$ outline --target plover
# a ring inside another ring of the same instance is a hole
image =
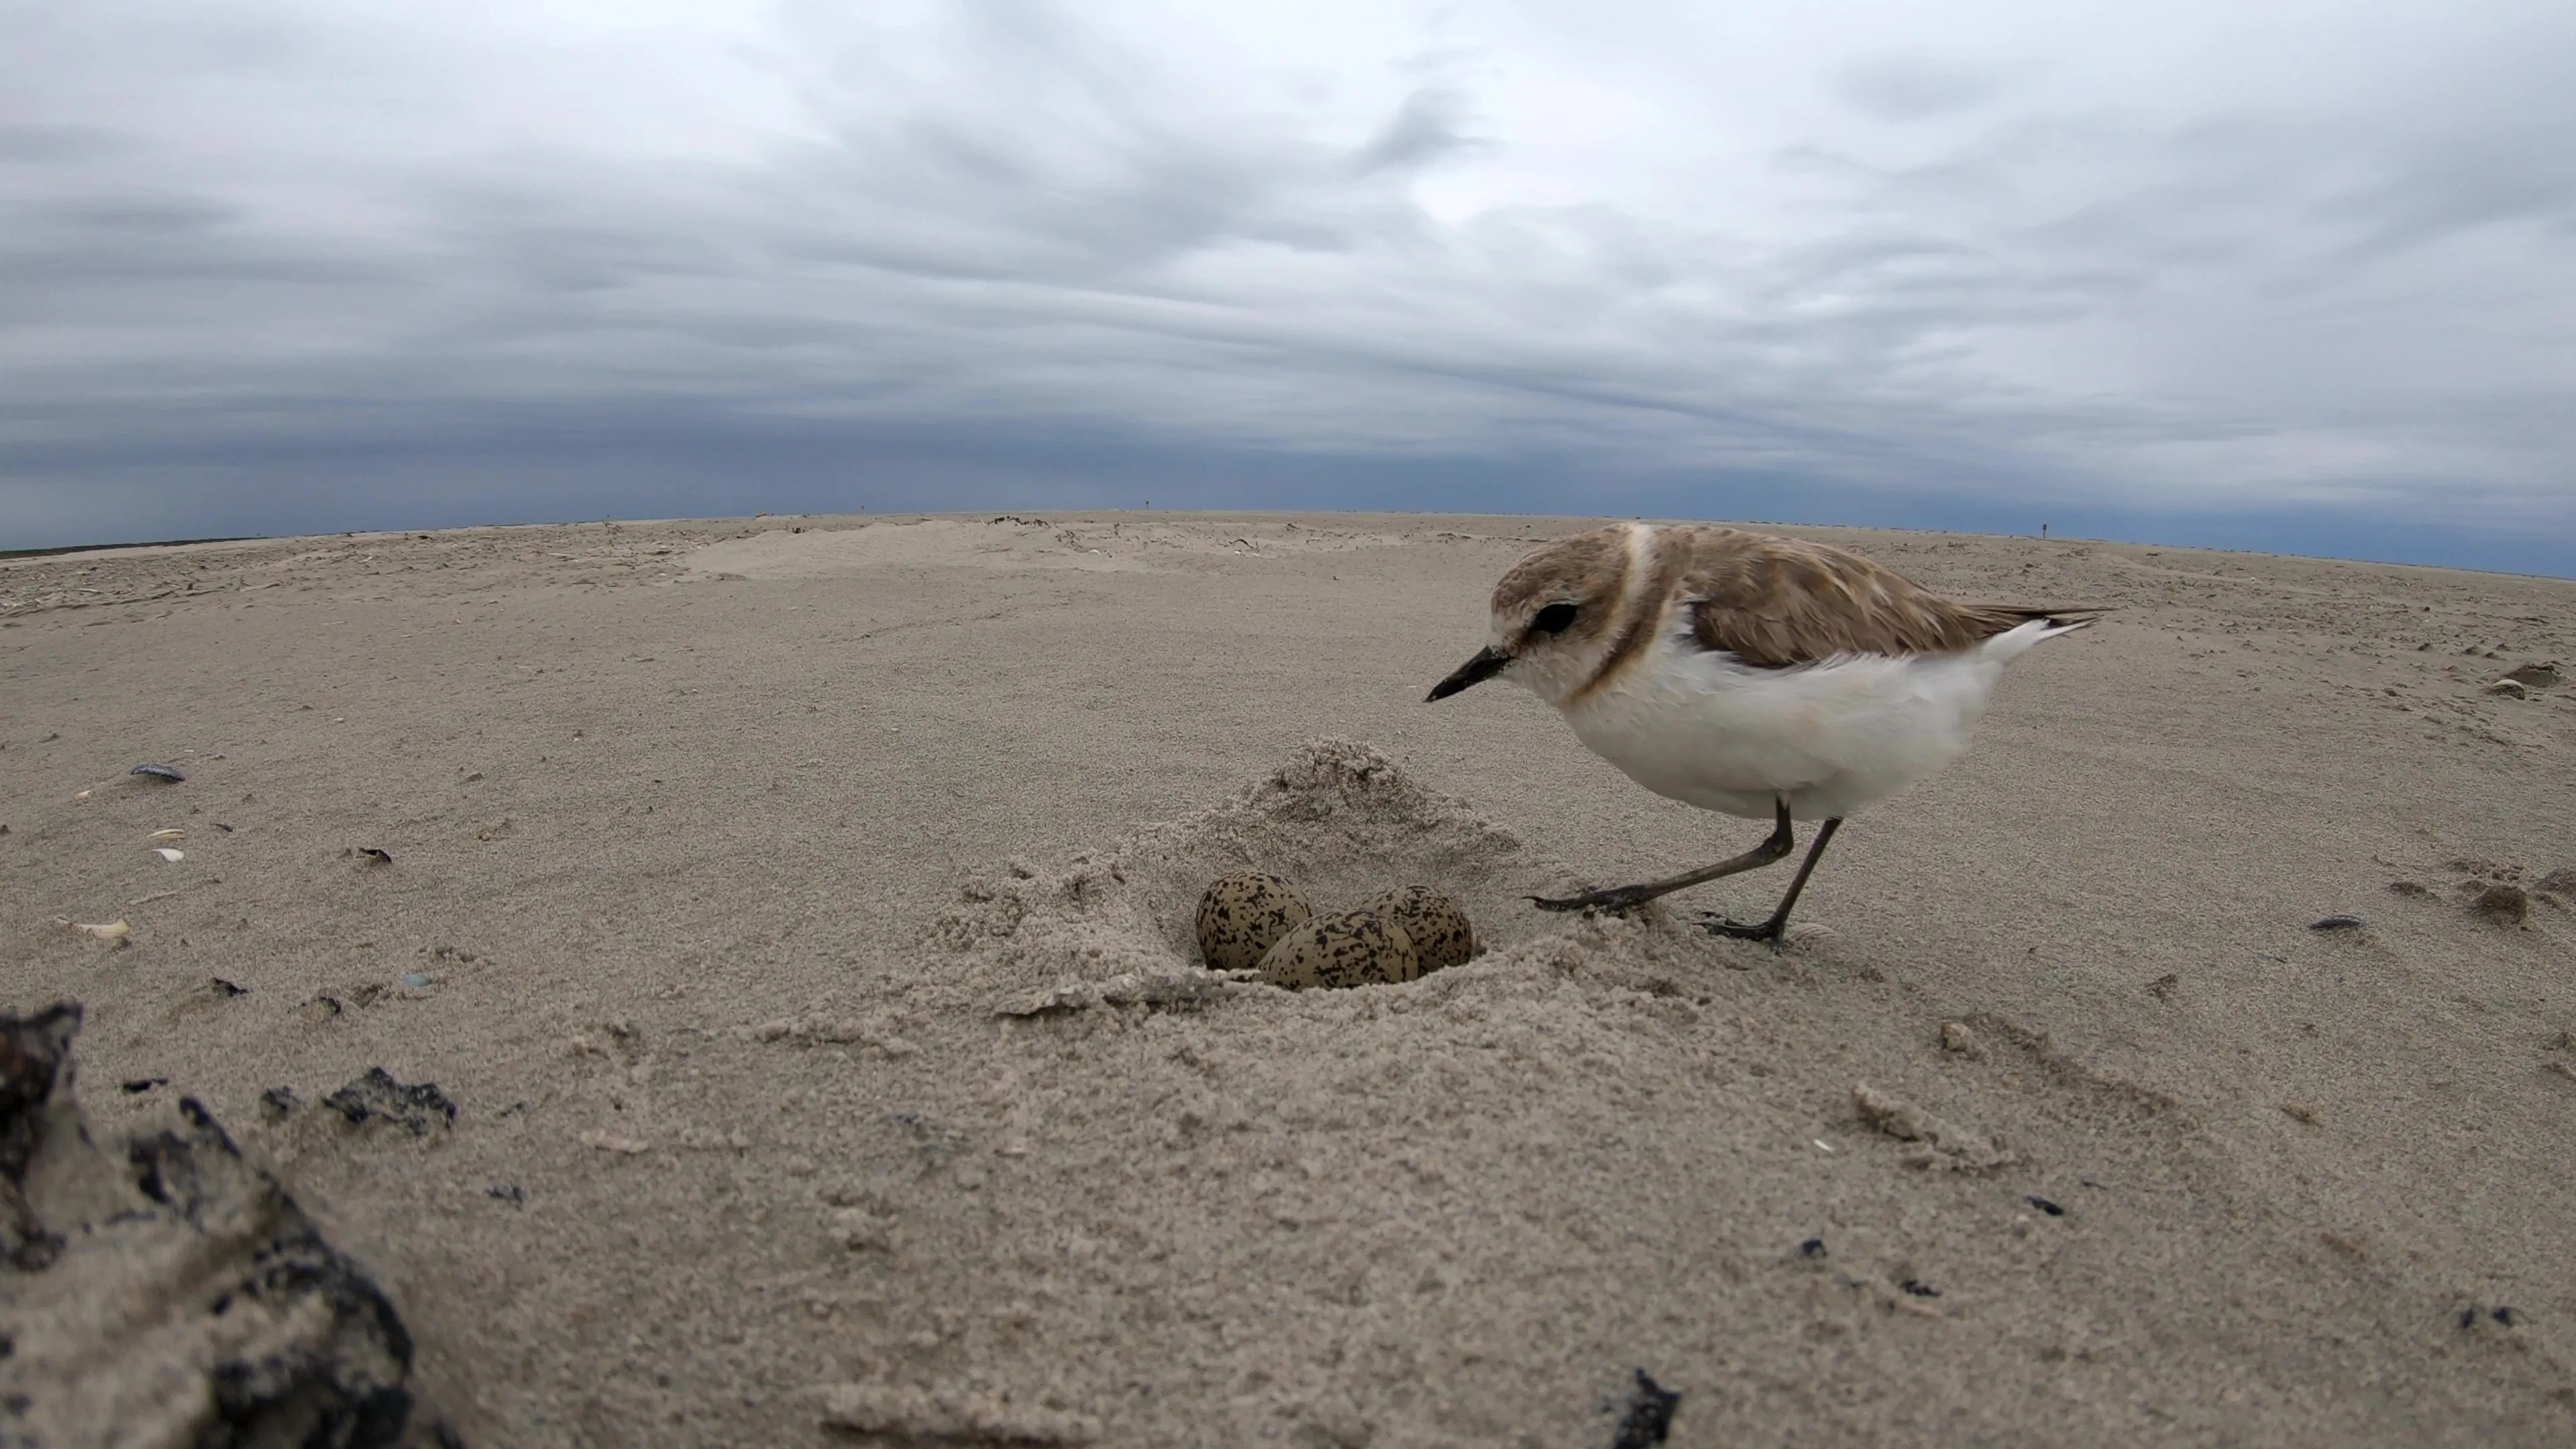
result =
[[[1829,546],[1716,526],[1627,524],[1564,537],[1528,555],[1505,574],[1492,596],[1492,642],[1429,692],[1435,702],[1499,675],[1517,681],[1558,709],[1586,745],[1650,791],[1724,814],[1774,821],[1772,834],[1748,853],[1670,879],[1532,901],[1542,909],[1622,911],[1671,892],[1780,861],[1794,849],[1793,819],[1822,821],[1779,906],[1759,925],[1712,918],[1707,927],[1722,936],[1777,941],[1824,848],[1847,815],[1891,795],[1960,755],[2006,664],[2040,641],[2087,626],[2100,611],[1960,603],[1934,595],[1872,560]]]

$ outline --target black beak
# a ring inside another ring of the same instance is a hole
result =
[[[1426,703],[1441,700],[1496,676],[1511,662],[1512,657],[1489,645],[1435,686],[1428,695]]]

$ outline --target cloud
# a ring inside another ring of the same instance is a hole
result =
[[[1466,502],[1559,509],[1587,488],[1600,500],[1810,501],[1853,518],[2170,517],[2333,515],[2366,530],[2443,520],[2501,538],[2572,532],[2569,263],[2576,260],[2576,113],[2544,64],[2576,27],[2545,8],[2410,9],[2336,37],[2244,32],[2224,8],[2133,14],[1968,5],[1936,28],[1905,9],[1834,6],[1754,43],[1645,10],[1457,7],[1429,20],[1368,4],[1228,17],[1116,4],[339,7],[285,0],[46,7],[0,2],[22,43],[0,57],[0,527],[9,543],[98,535],[458,520],[457,507],[581,514],[714,510],[758,470],[814,506],[1038,489],[1114,498],[1135,475],[1172,479],[1152,497],[1252,504],[1337,497],[1362,478],[1386,507]]]
[[[1353,161],[1355,169],[1363,174],[1428,166],[1484,144],[1460,129],[1464,105],[1459,95],[1441,88],[1427,86],[1408,95],[1399,110]]]
[[[1877,58],[1853,64],[1833,77],[1833,90],[1849,105],[1873,119],[1895,122],[1914,121],[1969,109],[1993,97],[2002,86],[2002,77],[1993,67],[1948,62],[1928,57]]]

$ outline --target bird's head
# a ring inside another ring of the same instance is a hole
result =
[[[1559,539],[1525,556],[1504,575],[1491,598],[1491,642],[1431,690],[1429,701],[1444,699],[1491,678],[1506,675],[1552,704],[1563,705],[1596,677],[1617,646],[1627,608],[1626,582],[1638,569],[1651,532],[1638,525],[1623,525]]]

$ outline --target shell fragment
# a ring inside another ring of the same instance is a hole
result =
[[[166,862],[174,863],[184,860],[186,854],[177,848],[165,847],[152,847],[152,852],[158,855]]]
[[[84,934],[101,941],[120,942],[130,937],[132,928],[126,919],[121,918],[111,923],[98,924],[73,922],[65,918],[56,918],[56,923],[64,928]]]

